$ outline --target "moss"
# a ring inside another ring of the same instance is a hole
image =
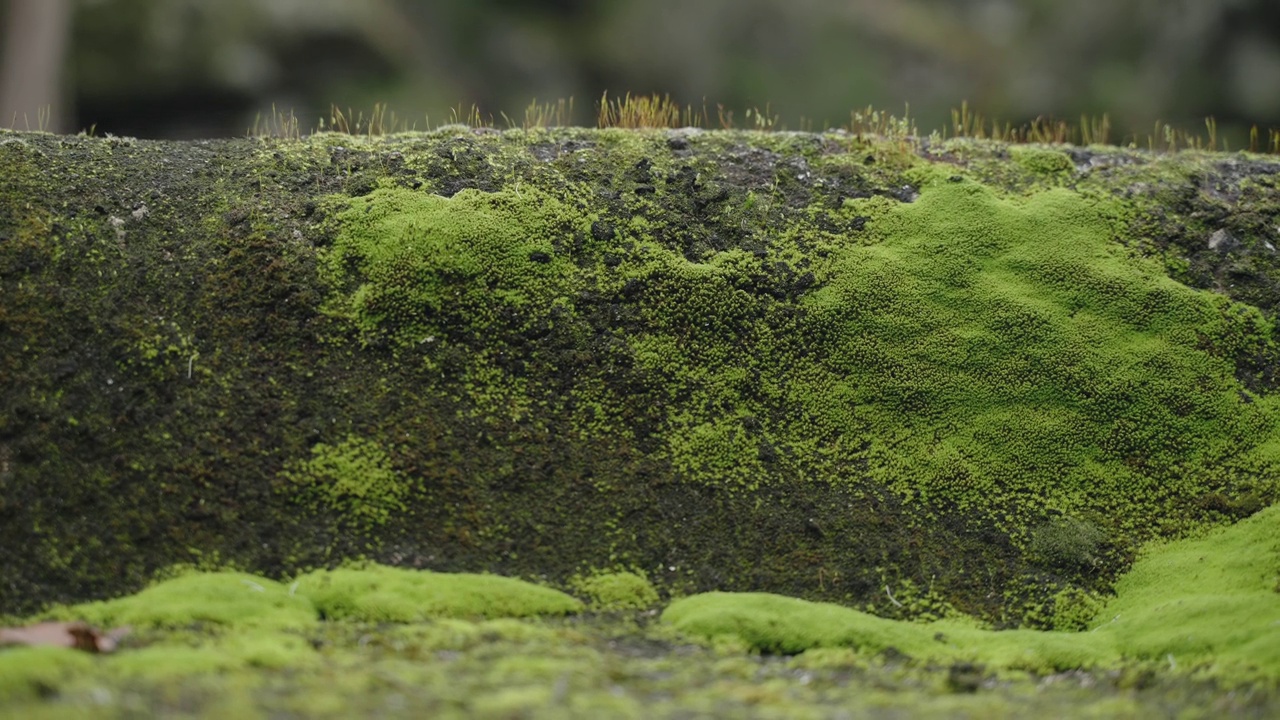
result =
[[[95,658],[77,650],[45,647],[7,649],[0,653],[0,701],[8,702],[54,694],[67,682],[91,672],[95,665]]]
[[[309,573],[287,585],[239,572],[184,572],[130,597],[55,609],[45,617],[85,620],[101,627],[133,626],[134,632],[120,652],[97,661],[80,651],[22,648],[0,652],[0,698],[47,694],[67,684],[95,677],[127,682],[159,682],[243,670],[299,670],[315,666],[321,658],[303,633],[318,632],[320,619],[366,622],[416,622],[440,619],[436,624],[405,629],[393,638],[398,647],[423,652],[462,648],[499,638],[512,642],[547,641],[548,632],[508,618],[572,613],[583,608],[579,601],[550,589],[503,577],[434,573],[370,566]],[[454,618],[489,619],[475,624]]]
[[[1151,548],[1116,585],[1116,596],[1096,617],[1093,626],[1095,633],[1114,637],[1126,656],[1243,680],[1255,676],[1280,677],[1280,605],[1275,602],[1274,585],[1280,562],[1280,506],[1274,506],[1225,529]]]
[[[1045,673],[1115,661],[1112,649],[1092,636],[1019,630],[996,633],[975,629],[972,625],[947,620],[922,625],[890,620],[842,607],[767,594],[743,593],[708,593],[675,601],[664,611],[663,618],[685,632],[707,636],[735,635],[759,651],[792,654],[814,647],[850,647],[868,656],[900,653],[922,663],[981,662],[992,667]]]
[[[301,671],[315,666],[321,658],[305,637],[291,633],[241,629],[209,636],[187,636],[161,637],[145,647],[131,649],[104,659],[100,673],[117,681],[134,682],[164,682],[245,670],[252,671],[289,669]]]
[[[1104,539],[1104,533],[1091,523],[1075,518],[1056,519],[1032,529],[1029,550],[1032,556],[1050,565],[1061,568],[1088,567],[1097,563],[1100,544]]]
[[[1037,174],[1050,175],[1070,172],[1074,170],[1075,166],[1070,156],[1062,151],[1039,147],[1029,146],[1012,146],[1009,151],[1012,158],[1017,164]]]
[[[498,328],[515,333],[534,327],[569,290],[566,276],[569,263],[555,245],[583,222],[556,199],[533,187],[484,194],[467,188],[450,197],[392,187],[378,189],[336,216],[340,229],[321,266],[330,282],[351,291],[332,306],[334,312],[350,318],[367,338],[389,334],[400,346],[413,347],[457,340]]]
[[[945,182],[924,188],[921,200],[868,223],[881,242],[845,250],[827,285],[806,303],[837,333],[828,365],[857,380],[843,423],[868,423],[875,438],[902,437],[891,456],[880,456],[880,442],[872,440],[873,468],[880,463],[883,481],[906,492],[985,512],[1016,536],[1032,517],[1013,509],[1097,510],[1114,519],[1138,515],[1152,521],[1161,511],[1137,488],[1151,482],[1168,487],[1211,486],[1211,470],[1191,481],[1183,469],[1197,457],[1219,457],[1226,447],[1252,446],[1253,428],[1276,429],[1270,411],[1241,404],[1230,366],[1200,351],[1197,334],[1219,322],[1218,301],[1165,280],[1154,266],[1122,255],[1106,245],[1111,230],[1096,205],[1064,190],[1042,193],[1024,202],[1000,199],[979,185]],[[1006,493],[1038,501],[1005,501]]]
[[[363,569],[350,568],[318,571],[298,577],[298,592],[312,601],[324,618],[358,620],[373,622],[408,622],[441,617],[472,618],[516,617],[563,614],[581,610],[581,603],[572,597],[551,589],[504,577],[468,574],[444,574],[377,566]]]
[[[675,601],[664,611],[663,618],[684,631],[710,637],[735,636],[760,651],[790,653],[823,647],[848,647],[867,657],[884,653],[905,654],[918,663],[979,662],[992,669],[1021,670],[1044,673],[1069,669],[1116,667],[1124,663],[1154,663],[1179,672],[1209,675],[1225,682],[1280,681],[1280,608],[1274,600],[1273,585],[1280,559],[1280,509],[1278,505],[1227,529],[1218,530],[1202,538],[1183,540],[1152,548],[1116,586],[1116,594],[1082,633],[983,630],[951,620],[919,625],[883,619],[843,607],[765,594],[709,593]],[[1076,608],[1064,608],[1063,625],[1078,625],[1083,608],[1097,603],[1074,601]]]
[[[312,447],[310,460],[288,463],[281,475],[288,483],[287,489],[300,495],[313,505],[334,511],[360,525],[376,527],[385,523],[392,515],[405,509],[404,501],[412,485],[393,468],[386,452],[376,443],[350,435],[346,440],[336,445],[318,443]]]
[[[1067,588],[1052,598],[1052,629],[1067,631],[1078,631],[1087,629],[1091,621],[1097,616],[1104,604],[1104,600],[1098,596],[1076,588]]]
[[[597,573],[575,579],[570,584],[574,591],[588,598],[593,608],[604,610],[644,609],[656,605],[659,599],[657,592],[649,581],[642,575],[634,572],[623,571]]]
[[[254,628],[266,630],[301,629],[313,626],[316,621],[316,610],[308,598],[277,582],[251,574],[229,571],[211,573],[190,571],[158,583],[136,594],[116,599],[67,607],[49,613],[50,618],[81,619],[103,627],[130,626],[141,629],[167,628],[174,629],[195,626],[208,626],[214,628]]]
[[[54,609],[43,616],[52,619],[80,619],[106,628],[127,625],[141,630],[194,628],[209,631],[297,631],[314,627],[319,617],[377,622],[405,622],[438,618],[497,618],[563,614],[580,610],[582,603],[563,593],[519,580],[489,575],[437,573],[372,565],[317,571],[302,575],[287,585],[257,576],[231,571],[207,572],[183,571],[132,596]],[[252,634],[231,635],[237,647],[248,650]]]
[[[1179,673],[1167,678],[1151,674],[1152,664],[1128,665],[1118,672],[1075,672],[1039,677],[1000,668],[1008,664],[1032,666],[1036,653],[1009,654],[995,666],[964,660],[926,666],[890,649],[878,658],[845,646],[812,649],[790,659],[753,653],[736,635],[704,645],[673,631],[668,623],[638,624],[633,614],[591,613],[561,619],[468,621],[447,618],[407,624],[328,620],[304,631],[228,628],[223,631],[145,631],[130,637],[116,654],[99,657],[53,649],[7,649],[0,652],[0,692],[5,711],[17,717],[124,717],[139,713],[210,717],[294,714],[310,717],[385,716],[475,717],[489,711],[533,716],[632,717],[743,716],[828,717],[838,712],[897,713],[916,717],[993,716],[1134,715],[1154,707],[1174,707],[1184,714],[1208,711],[1270,716],[1278,698],[1261,685],[1226,693],[1220,684]],[[929,639],[935,645],[961,647],[974,627],[951,621],[952,630]],[[50,670],[45,655],[67,658],[76,666]]]

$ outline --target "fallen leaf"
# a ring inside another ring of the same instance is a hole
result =
[[[107,653],[115,650],[119,640],[131,632],[131,628],[126,626],[103,632],[81,621],[71,622],[48,622],[17,628],[0,628],[0,646],[10,645],[27,646],[50,646],[71,648],[93,653]]]

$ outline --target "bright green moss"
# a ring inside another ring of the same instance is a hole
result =
[[[643,609],[657,604],[659,599],[657,592],[649,581],[642,575],[632,572],[618,572],[598,573],[576,579],[571,585],[575,591],[587,597],[594,608],[604,610]]]
[[[404,500],[410,489],[410,483],[394,469],[387,454],[378,444],[353,436],[336,445],[320,443],[313,446],[310,459],[289,464],[282,473],[292,489],[317,506],[338,512],[360,525],[371,527],[384,524],[393,514],[405,509]]]
[[[801,400],[812,406],[821,401],[832,424],[870,436],[872,473],[901,491],[983,513],[1018,535],[1041,509],[1095,510],[1119,523],[1147,526],[1173,502],[1187,502],[1217,483],[1212,465],[1274,435],[1274,411],[1242,400],[1230,361],[1206,349],[1205,336],[1244,334],[1226,330],[1221,298],[1173,283],[1148,261],[1125,256],[1112,242],[1107,208],[1061,189],[1022,200],[1004,199],[974,183],[941,181],[925,187],[918,201],[875,216],[866,224],[877,242],[844,248],[821,289],[805,298],[815,336],[828,338],[822,363],[800,373],[812,379]],[[831,392],[844,400],[838,406],[829,402]]]
[[[210,573],[192,571],[158,583],[134,595],[59,609],[49,614],[53,618],[80,619],[102,627],[131,626],[141,629],[175,629],[197,626],[216,628],[300,629],[314,626],[317,613],[308,599],[279,583],[254,575],[229,571]]]
[[[708,593],[675,601],[662,616],[684,632],[710,637],[725,635],[736,636],[759,651],[792,654],[816,647],[850,647],[870,657],[891,649],[925,663],[936,662],[977,661],[999,668],[1044,672],[1090,666],[1115,659],[1107,644],[1092,636],[1022,630],[995,632],[979,630],[960,621],[945,620],[926,624],[890,620],[831,604],[817,603],[763,593]]]
[[[95,677],[128,681],[163,681],[238,670],[299,669],[314,666],[321,658],[303,633],[320,631],[319,619],[365,622],[437,622],[407,627],[395,637],[397,646],[424,652],[463,648],[499,637],[512,642],[546,641],[550,632],[509,618],[573,613],[582,609],[582,602],[555,590],[504,577],[416,571],[375,566],[308,573],[287,585],[239,572],[190,572],[168,579],[132,596],[56,609],[45,617],[84,620],[101,627],[133,626],[135,633],[129,641],[142,643],[98,660],[80,651],[46,648],[0,649],[0,699],[24,697]],[[455,618],[488,619],[476,624]]]
[[[761,252],[732,248],[693,260],[653,218],[632,216],[628,233],[640,250],[603,282],[614,288],[635,287],[639,322],[626,336],[635,364],[655,385],[664,455],[681,479],[749,491],[797,474],[840,482],[857,466],[872,480],[936,507],[954,508],[1004,529],[1030,558],[1060,572],[1079,573],[1094,567],[1105,547],[1191,526],[1187,506],[1214,492],[1237,493],[1248,483],[1273,484],[1275,465],[1254,459],[1248,474],[1229,469],[1277,431],[1275,408],[1241,399],[1233,358],[1270,348],[1270,330],[1254,311],[1168,280],[1157,263],[1128,255],[1115,241],[1120,206],[1059,189],[1017,200],[932,167],[912,174],[921,183],[919,200],[907,204],[883,196],[847,201],[835,213],[842,223],[858,218],[865,230],[854,236],[791,228]],[[1051,518],[1062,515],[1099,518],[1088,533],[1052,532]],[[779,282],[807,269],[813,277],[792,306],[778,300],[790,290]]]
[[[320,657],[304,636],[291,632],[241,629],[206,637],[185,637],[180,634],[139,648],[132,648],[107,657],[100,672],[105,676],[128,680],[166,681],[235,670],[304,669],[315,664]]]
[[[310,572],[287,585],[240,572],[188,572],[158,583],[133,596],[55,609],[44,615],[49,618],[84,620],[101,627],[132,626],[140,630],[197,628],[215,631],[293,631],[315,627],[318,617],[383,622],[404,622],[442,618],[500,618],[563,614],[580,610],[583,603],[559,591],[514,579],[491,575],[439,573],[370,565]],[[232,635],[226,647],[235,647],[237,656],[254,655],[252,635]],[[638,596],[643,590],[631,587]]]
[[[322,274],[342,292],[330,306],[332,312],[350,319],[367,339],[389,337],[399,346],[429,349],[435,343],[472,337],[475,333],[519,332],[537,324],[569,290],[568,270],[572,267],[559,244],[584,230],[582,218],[553,197],[532,187],[489,193],[466,189],[449,198],[390,186],[370,193],[336,215],[338,231],[333,245],[323,258]]]
[[[55,691],[63,684],[92,671],[96,663],[94,657],[77,650],[47,647],[31,647],[27,648],[6,648],[0,651],[0,702],[13,701],[45,695]]]
[[[1256,674],[1280,680],[1280,597],[1275,593],[1280,574],[1280,506],[1273,506],[1230,527],[1193,538],[1151,548],[1116,585],[1116,597],[1095,617],[1094,633],[1113,636],[1125,655],[1185,669],[1202,668],[1215,673],[1236,673],[1241,680]]]
[[[985,631],[951,620],[920,624],[888,620],[842,607],[765,594],[708,593],[672,602],[662,617],[683,631],[708,637],[733,636],[764,652],[797,653],[811,648],[848,647],[868,656],[894,649],[921,663],[975,661],[996,669],[1041,671],[1112,667],[1124,662],[1148,662],[1174,670],[1197,672],[1234,682],[1268,679],[1280,682],[1280,608],[1275,589],[1280,572],[1280,506],[1274,506],[1247,520],[1204,536],[1153,547],[1116,586],[1117,596],[1098,612],[1090,632]],[[1096,603],[1076,598],[1076,607],[1064,607],[1063,625],[1080,625],[1081,613]]]
[[[318,611],[327,619],[348,619],[375,622],[410,622],[434,618],[486,618],[565,614],[581,610],[582,603],[563,593],[523,581],[491,575],[445,574],[377,566],[362,569],[347,568],[312,572],[297,579],[299,593],[311,599]]]
[[[1103,599],[1094,594],[1075,588],[1067,588],[1056,594],[1052,599],[1052,628],[1065,631],[1078,631],[1086,629],[1104,605]]]

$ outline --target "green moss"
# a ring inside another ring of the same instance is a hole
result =
[[[1014,146],[1009,149],[1010,155],[1017,164],[1035,173],[1045,175],[1051,175],[1070,172],[1075,168],[1072,159],[1064,152],[1041,147],[1029,146]]]
[[[362,569],[347,568],[312,572],[298,578],[298,592],[311,600],[324,618],[347,619],[375,622],[408,622],[441,617],[474,618],[517,617],[564,614],[580,610],[582,605],[578,600],[557,591],[518,580],[491,575],[447,574],[375,566]]]
[[[1213,464],[1276,433],[1274,410],[1241,401],[1231,364],[1204,351],[1201,338],[1222,328],[1221,300],[1166,280],[1155,265],[1125,255],[1110,244],[1112,210],[1067,191],[1049,191],[1024,200],[1004,199],[973,182],[941,182],[923,188],[920,200],[868,221],[878,243],[846,248],[831,269],[827,286],[805,299],[817,325],[831,337],[824,369],[843,378],[816,376],[812,389],[842,387],[847,399],[831,420],[847,428],[869,427],[872,472],[901,492],[986,514],[1016,537],[1045,509],[1100,513],[1124,533],[1185,514],[1174,509],[1223,481]]]
[[[10,648],[0,651],[0,702],[4,702],[49,695],[57,692],[62,685],[92,671],[96,665],[95,658],[78,650],[44,647]]]
[[[320,657],[305,637],[288,632],[241,629],[215,635],[162,637],[144,647],[129,649],[104,659],[100,672],[103,676],[126,681],[162,682],[240,670],[274,670],[285,669],[304,670],[315,665]]]
[[[61,619],[80,619],[102,627],[131,626],[141,629],[175,629],[197,626],[216,628],[256,628],[266,630],[301,629],[314,626],[317,612],[308,598],[277,582],[253,575],[229,571],[208,573],[192,571],[158,583],[132,596],[62,608],[48,613],[49,617]]]
[[[518,332],[536,325],[568,291],[567,271],[571,267],[558,244],[564,234],[582,230],[583,220],[554,197],[533,187],[490,193],[464,190],[451,197],[391,187],[376,190],[336,215],[339,231],[320,268],[328,281],[347,291],[330,305],[331,311],[350,319],[368,340],[388,336],[403,347],[430,347],[433,343],[455,341],[497,329]]]
[[[1047,672],[1078,668],[1100,668],[1135,662],[1157,664],[1173,670],[1203,674],[1233,682],[1280,681],[1280,603],[1275,602],[1274,583],[1280,569],[1280,507],[1276,505],[1236,525],[1207,535],[1151,548],[1116,587],[1117,596],[1101,609],[1088,632],[986,631],[950,619],[924,625],[888,620],[842,607],[765,594],[709,593],[679,600],[668,606],[662,618],[681,630],[708,637],[729,636],[740,638],[756,650],[794,654],[812,648],[845,647],[868,657],[893,650],[923,664],[962,661],[980,662],[993,669]],[[1082,607],[1065,609],[1064,625],[1080,623]]]
[[[1089,625],[1098,614],[1105,603],[1097,594],[1084,591],[1078,588],[1068,588],[1061,591],[1052,598],[1052,629],[1073,632],[1087,629]]]
[[[1228,528],[1151,548],[1116,585],[1116,596],[1097,616],[1093,626],[1095,634],[1112,636],[1125,655],[1188,670],[1198,669],[1243,679],[1260,675],[1280,680],[1280,606],[1274,590],[1280,571],[1280,506],[1273,506]]]
[[[757,650],[774,653],[795,654],[814,647],[848,647],[868,656],[898,652],[924,663],[979,662],[998,668],[1046,672],[1091,666],[1115,660],[1109,645],[1089,635],[1014,630],[997,633],[975,629],[972,625],[952,620],[921,624],[890,620],[834,605],[758,593],[707,593],[674,601],[663,614],[663,619],[688,633],[710,637],[725,635],[736,636]]]
[[[480,641],[539,642],[552,638],[548,631],[508,618],[572,613],[583,608],[581,602],[551,589],[496,576],[435,573],[372,566],[309,573],[286,586],[260,577],[236,572],[186,572],[129,597],[56,609],[46,614],[48,618],[85,620],[101,627],[133,626],[134,632],[121,651],[98,660],[80,651],[43,648],[0,650],[0,698],[45,694],[92,677],[131,682],[160,682],[240,670],[302,669],[315,666],[321,658],[303,632],[318,632],[318,619],[405,623],[439,619],[430,625],[406,627],[392,639],[398,648],[420,652],[467,648]],[[452,618],[489,619],[475,624]]]
[[[376,443],[353,436],[336,445],[318,443],[311,448],[311,459],[289,463],[281,474],[289,484],[289,491],[298,493],[314,505],[335,511],[364,527],[374,527],[384,524],[392,515],[405,509],[404,501],[410,489],[410,483],[393,468],[386,452]]]
[[[574,591],[588,598],[593,608],[604,610],[616,610],[639,609],[651,607],[658,603],[658,595],[652,584],[643,575],[627,571],[597,573],[574,579],[570,584]]]
[[[240,631],[296,631],[314,627],[318,617],[379,622],[406,622],[439,618],[500,618],[563,614],[581,610],[581,602],[563,593],[516,579],[490,575],[437,573],[372,565],[310,572],[286,585],[260,577],[238,572],[185,572],[129,597],[54,609],[43,616],[52,619],[79,619],[107,628],[126,625],[142,630],[176,630],[194,628],[221,634],[224,648],[240,658],[259,655],[253,634]]]

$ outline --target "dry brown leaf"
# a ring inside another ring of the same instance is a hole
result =
[[[0,646],[10,645],[29,646],[50,646],[71,648],[93,653],[107,653],[115,650],[119,640],[131,632],[131,627],[120,627],[105,632],[80,621],[71,622],[48,622],[17,628],[0,628]]]

